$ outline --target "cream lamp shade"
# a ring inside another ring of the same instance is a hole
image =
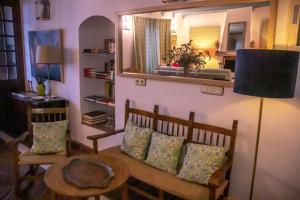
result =
[[[37,46],[36,57],[36,64],[59,64],[61,63],[60,50],[58,47],[52,46]]]

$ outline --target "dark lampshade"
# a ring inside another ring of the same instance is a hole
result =
[[[294,97],[297,75],[298,67],[299,53],[294,51],[274,50],[243,49],[237,50],[237,56],[236,60],[235,71],[234,92],[240,94],[255,96],[259,97],[276,98],[290,98]]]

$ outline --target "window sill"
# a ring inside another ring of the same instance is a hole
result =
[[[193,78],[183,77],[169,76],[155,75],[147,74],[131,73],[125,72],[127,73],[119,73],[118,76],[121,77],[133,78],[142,79],[154,80],[163,81],[175,82],[193,84],[207,85],[216,86],[221,86],[231,88],[233,87],[233,81],[229,81],[217,80],[209,79]]]

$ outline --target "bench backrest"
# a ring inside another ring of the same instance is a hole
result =
[[[142,110],[133,108],[130,108],[130,101],[126,99],[125,112],[125,126],[128,119],[132,120],[135,124],[141,127],[151,128],[155,131],[163,134],[181,137],[186,137],[186,143],[196,143],[209,145],[214,146],[223,146],[228,150],[226,155],[233,158],[235,144],[238,121],[233,119],[232,129],[228,129],[216,126],[195,122],[194,121],[195,113],[190,111],[189,120],[186,120],[175,117],[164,115],[159,115],[159,106],[157,105],[154,106],[154,111],[152,112]]]

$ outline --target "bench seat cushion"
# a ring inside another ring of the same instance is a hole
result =
[[[119,146],[117,146],[101,151],[100,154],[108,154],[124,161],[128,165],[131,177],[133,177],[145,183],[181,198],[191,200],[209,200],[209,188],[206,186],[193,183],[185,181],[176,177],[176,176],[171,174],[152,167],[146,164],[141,161],[134,159],[130,157],[121,151]],[[221,186],[217,189],[217,193],[216,198],[223,194],[224,189],[228,183],[227,181],[224,181]]]

